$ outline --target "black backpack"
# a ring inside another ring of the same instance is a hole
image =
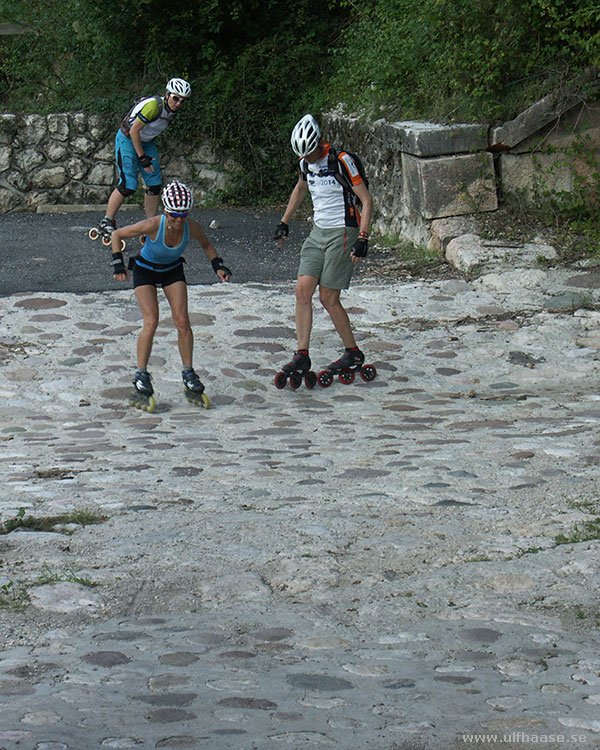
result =
[[[360,201],[354,192],[352,183],[345,168],[342,165],[340,161],[339,152],[331,145],[328,155],[327,171],[320,176],[331,175],[340,183],[345,190],[349,191],[358,205],[361,205]],[[342,153],[346,153],[352,158],[355,163],[360,175],[364,182],[368,190],[369,182],[363,162],[357,154],[343,149]],[[308,173],[308,163],[303,159],[303,174],[305,178]]]

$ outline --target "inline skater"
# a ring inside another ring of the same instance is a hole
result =
[[[118,183],[109,198],[105,216],[98,226],[98,232],[105,237],[109,237],[116,227],[115,217],[124,200],[135,193],[138,185],[138,171],[145,184],[144,208],[147,219],[157,215],[162,184],[162,178],[157,147],[154,141],[158,135],[164,131],[173,120],[191,94],[191,85],[182,78],[172,78],[166,83],[166,94],[143,98],[132,106],[123,119],[115,138],[115,152],[118,175]]]
[[[309,354],[309,346],[313,317],[312,299],[318,285],[320,302],[326,309],[345,348],[344,355],[326,368],[329,373],[351,371],[362,368],[364,355],[357,346],[348,316],[340,300],[341,290],[348,288],[355,266],[367,256],[369,229],[372,212],[372,198],[355,160],[350,154],[342,151],[338,153],[331,144],[321,140],[321,131],[314,117],[308,113],[297,122],[291,135],[291,147],[299,158],[299,176],[274,236],[282,246],[289,233],[289,221],[310,190],[314,211],[314,227],[302,246],[297,280],[295,317],[298,348],[292,359],[276,377],[275,384],[282,389],[288,377],[293,388],[298,387],[302,375],[307,376],[306,386],[314,387],[314,377],[310,375],[311,362]],[[319,375],[320,385],[329,385],[332,378]]]
[[[134,389],[131,405],[150,411],[154,409],[153,389],[147,367],[159,318],[157,287],[161,285],[167,299],[178,334],[178,346],[182,364],[182,375],[186,396],[190,401],[209,408],[210,403],[204,392],[204,387],[193,367],[193,334],[189,320],[187,286],[183,266],[183,253],[190,239],[194,239],[199,243],[221,282],[228,282],[232,273],[224,264],[198,222],[187,217],[194,201],[189,188],[181,182],[172,181],[162,191],[164,213],[115,230],[112,234],[112,263],[114,279],[121,281],[129,280],[129,270],[125,265],[121,245],[122,240],[145,235],[145,241],[138,255],[129,259],[129,267],[133,272],[133,285],[143,319],[143,326],[137,341],[137,368],[133,379]]]

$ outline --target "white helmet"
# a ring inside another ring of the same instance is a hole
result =
[[[193,197],[189,188],[184,184],[175,180],[166,185],[162,192],[162,200],[164,208],[169,212],[186,212],[190,210],[193,204]]]
[[[179,78],[173,78],[168,81],[166,87],[166,91],[169,93],[178,95],[186,98],[191,95],[191,87],[189,83],[183,79]]]
[[[319,144],[321,133],[320,129],[316,121],[312,115],[306,114],[296,125],[293,130],[291,137],[291,144],[294,151],[299,157],[304,157],[316,149]]]

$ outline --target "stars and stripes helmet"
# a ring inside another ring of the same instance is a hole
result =
[[[162,200],[164,208],[169,212],[185,212],[190,210],[193,204],[193,196],[191,191],[185,184],[175,180],[166,185],[162,192]]]
[[[293,129],[291,137],[291,144],[294,151],[299,157],[304,157],[316,149],[319,144],[321,133],[320,129],[314,117],[310,114],[305,114],[298,122]]]

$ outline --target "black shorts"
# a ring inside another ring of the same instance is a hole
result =
[[[160,271],[143,267],[136,262],[133,267],[133,288],[144,285],[160,286],[165,287],[176,282],[181,281],[186,282],[183,265],[183,263],[179,263],[175,268],[165,271]]]

